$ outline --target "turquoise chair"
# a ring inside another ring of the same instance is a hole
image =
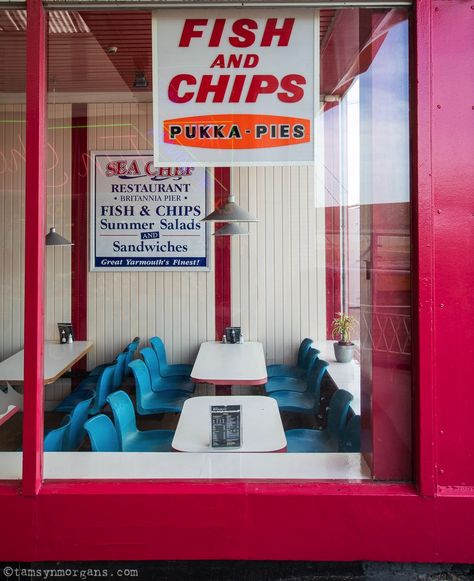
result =
[[[306,357],[311,347],[313,340],[309,338],[305,338],[301,343],[298,351],[296,365],[289,365],[275,364],[267,366],[267,378],[282,377],[289,377],[300,378],[304,376],[309,368],[309,361]],[[319,350],[315,350],[319,355]]]
[[[108,396],[115,388],[115,382],[114,380],[118,367],[117,363],[106,368],[100,376],[98,377],[93,404],[89,410],[89,415],[93,415],[98,414],[105,405]],[[124,358],[126,354],[122,354]],[[119,387],[121,382],[120,382],[118,386]]]
[[[125,452],[165,452],[172,451],[171,444],[174,435],[174,431],[168,430],[152,430],[142,431],[137,429],[136,422],[135,411],[130,397],[124,391],[117,391],[110,395],[107,400],[112,410],[114,417],[114,421],[117,431],[120,449]],[[140,361],[135,361],[131,364],[144,363]]]
[[[116,452],[121,451],[120,448],[118,436],[115,426],[109,417],[104,414],[99,414],[85,421],[84,428],[88,435],[91,445],[92,451],[97,452]]]
[[[159,362],[161,376],[166,377],[180,375],[191,376],[192,365],[184,364],[168,365],[165,347],[162,340],[158,337],[152,337],[149,341],[156,354]]]
[[[340,444],[344,427],[346,424],[351,401],[353,397],[350,393],[343,389],[338,389],[333,395],[330,401],[328,409],[328,421],[326,429],[322,430],[306,429],[297,429],[289,430],[285,433],[287,441],[287,452],[296,452],[300,453],[309,452],[338,452],[340,448]]]
[[[106,363],[100,365],[95,367],[94,369],[89,372],[88,377],[92,377],[101,374],[105,368],[117,362],[118,356],[117,356],[114,361]],[[130,361],[133,357],[133,353],[138,347],[140,341],[139,337],[135,337],[133,341],[127,345],[121,353],[129,354],[131,352],[131,356]],[[124,363],[124,368],[125,370],[129,361]]]
[[[134,359],[135,353],[137,351],[140,341],[140,337],[135,337],[133,341],[128,345],[124,351],[126,354],[124,365],[124,372],[125,376],[130,376],[131,372],[129,366],[130,362]]]
[[[345,427],[341,439],[339,452],[361,452],[361,415],[353,415],[349,420]]]
[[[319,350],[310,348],[305,357],[305,364],[307,368],[306,374],[298,378],[294,377],[275,377],[269,378],[265,386],[265,390],[267,394],[270,394],[277,391],[288,391],[303,392],[307,390],[308,385],[308,381],[311,381],[311,375],[313,372],[314,367],[318,365]]]
[[[154,350],[148,346],[139,351],[148,369],[150,376],[152,390],[156,392],[170,390],[174,390],[186,392],[188,394],[194,393],[196,385],[190,380],[189,376],[172,376],[163,378],[160,373],[160,368],[159,361]]]
[[[80,402],[75,406],[70,415],[70,426],[64,437],[63,450],[68,451],[73,451],[78,449],[82,443],[85,437],[84,424],[89,415],[89,408],[94,398],[90,396],[90,398]]]
[[[313,367],[309,375],[307,382],[307,388],[305,392],[285,391],[278,391],[268,394],[277,401],[280,411],[310,414],[318,414],[320,406],[320,393],[321,383],[329,363],[319,359]]]
[[[64,447],[64,442],[68,432],[70,428],[70,418],[67,416],[63,419],[63,423],[60,427],[50,431],[45,435],[43,448],[45,452],[56,452],[63,451]]]
[[[129,364],[135,379],[137,412],[141,415],[145,415],[161,413],[180,413],[183,405],[189,395],[182,391],[170,390],[154,392],[151,387],[151,378],[147,367],[142,360],[136,359]]]

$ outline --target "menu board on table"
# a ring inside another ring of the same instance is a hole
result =
[[[237,448],[241,446],[241,405],[211,405],[211,448]]]

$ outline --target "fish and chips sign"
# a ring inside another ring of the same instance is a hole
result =
[[[177,10],[155,11],[153,18],[153,43],[154,159],[155,165],[224,166],[245,165],[309,164],[315,161],[314,121],[315,115],[315,101],[319,104],[319,13],[317,9],[281,9],[223,10],[205,9],[198,12]]]
[[[192,271],[209,270],[207,223],[199,221],[206,216],[206,178],[204,168],[184,166],[178,167],[154,167],[152,154],[120,152],[92,152],[91,193],[91,270],[100,271],[174,270],[181,271]]]

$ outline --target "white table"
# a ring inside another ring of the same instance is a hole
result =
[[[361,373],[359,362],[354,359],[348,363],[338,363],[335,358],[333,345],[334,341],[326,340],[320,341],[314,341],[312,346],[321,351],[320,352],[319,358],[327,361],[329,365],[327,371],[338,388],[344,389],[353,395],[354,399],[351,403],[352,408],[356,414],[360,414]]]
[[[184,404],[172,443],[173,450],[184,452],[224,452],[228,453],[243,452],[272,452],[285,451],[287,443],[277,403],[273,398],[262,396],[200,396],[188,399]],[[240,448],[211,448],[210,443],[210,405],[241,405],[242,432],[241,430],[242,444]]]
[[[234,344],[217,342],[205,342],[201,344],[190,378],[196,382],[209,383],[222,386],[239,385],[261,385],[267,383],[267,375],[263,345],[258,342],[247,342]]]
[[[44,352],[44,384],[50,384],[55,382],[93,347],[93,342],[89,341],[74,341],[73,343],[62,344],[55,342],[46,342]],[[6,393],[0,391],[0,412],[6,409],[8,405],[14,405],[22,409],[23,405],[23,396],[13,389],[10,384],[13,383],[22,383],[24,380],[24,350],[21,350],[0,363],[0,382],[6,382],[8,389]]]

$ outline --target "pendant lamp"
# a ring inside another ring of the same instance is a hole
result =
[[[238,224],[234,223],[228,223],[214,232],[213,235],[217,237],[224,236],[245,235],[249,235],[249,230],[243,230]]]
[[[61,235],[57,233],[54,225],[55,213],[55,188],[54,167],[53,165],[52,187],[53,185],[52,191],[53,213],[53,225],[50,229],[49,233],[46,235],[45,242],[46,246],[71,246],[74,244]],[[52,142],[53,155],[53,159],[56,154],[55,147],[55,127],[53,127]],[[53,110],[55,111],[56,100],[55,95],[55,88],[53,88]]]
[[[235,196],[229,195],[227,201],[223,206],[216,209],[201,221],[216,222],[258,222],[258,219],[235,203]]]

